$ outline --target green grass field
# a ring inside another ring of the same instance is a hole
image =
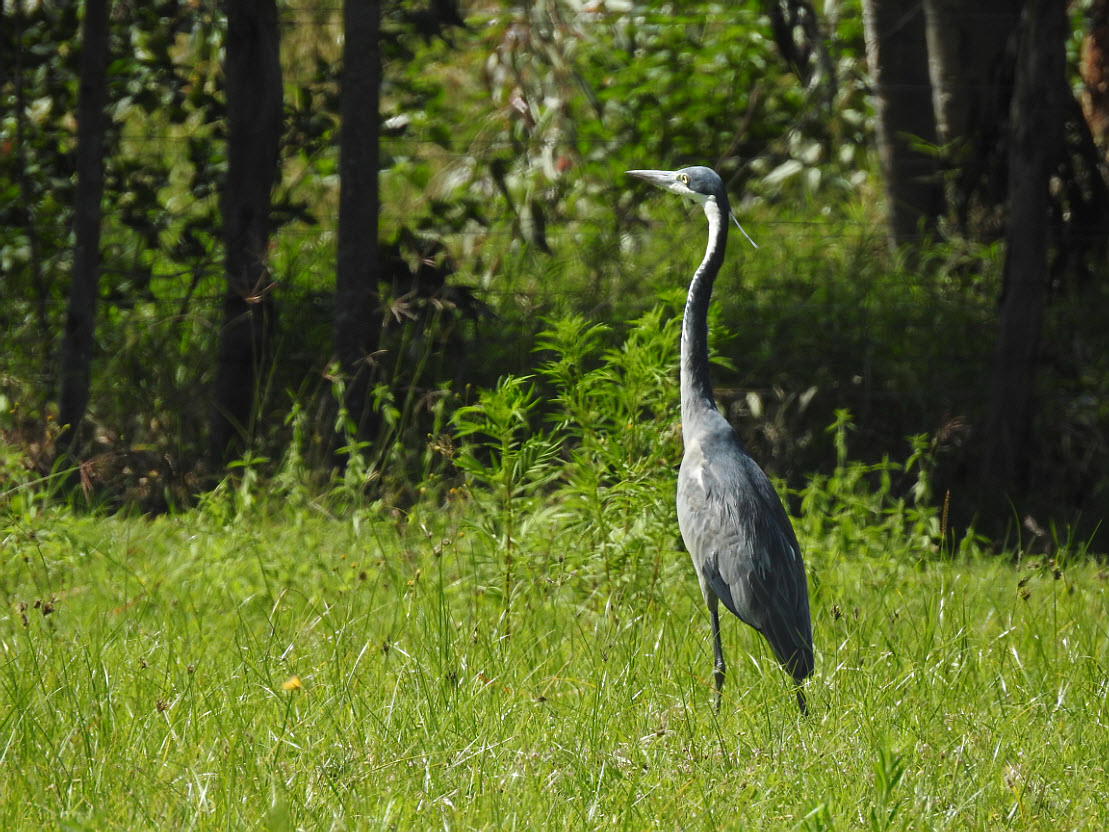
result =
[[[366,511],[335,518],[309,504],[231,514],[205,509],[157,520],[79,517],[64,511],[26,511],[7,520],[0,556],[0,823],[5,830],[40,829],[1003,829],[1109,829],[1108,607],[1105,573],[1088,560],[1060,566],[1034,560],[922,558],[908,539],[885,539],[887,557],[877,560],[806,539],[817,655],[808,718],[800,717],[783,676],[756,634],[729,618],[724,635],[730,666],[722,712],[711,712],[711,640],[692,570],[677,543],[639,561],[619,580],[583,568],[591,553],[561,550],[558,535],[546,535],[546,546],[518,543],[506,604],[503,554],[450,510],[414,512],[401,524],[386,512]]]

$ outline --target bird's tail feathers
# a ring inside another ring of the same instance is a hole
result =
[[[764,630],[763,634],[779,662],[792,677],[799,684],[812,673],[814,664],[811,640],[805,638],[803,633],[793,631],[787,624],[772,630]]]

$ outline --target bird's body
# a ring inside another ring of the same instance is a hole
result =
[[[629,171],[635,176],[701,203],[709,222],[709,237],[705,256],[691,280],[683,320],[680,370],[682,429],[685,448],[677,485],[677,510],[681,534],[695,566],[712,627],[717,708],[725,672],[718,617],[719,603],[766,638],[775,656],[799,686],[813,670],[812,636],[804,565],[795,533],[778,495],[760,467],[748,455],[735,431],[716,407],[708,372],[707,313],[713,283],[724,257],[730,212],[726,191],[718,175],[709,168],[695,167],[676,171]],[[805,697],[798,686],[798,705],[805,711]]]

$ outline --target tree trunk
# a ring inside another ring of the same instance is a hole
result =
[[[1092,0],[1087,13],[1087,32],[1083,40],[1079,70],[1083,82],[1082,105],[1084,114],[1094,139],[1103,154],[1109,149],[1109,0]]]
[[[944,148],[945,164],[956,171],[951,184],[950,200],[960,227],[986,237],[1001,225],[1006,194],[1007,174],[1005,149],[1016,55],[1015,38],[1023,0],[924,0],[930,81],[932,85],[938,141]]]
[[[1009,160],[1009,212],[998,343],[990,392],[990,410],[987,427],[983,477],[986,500],[1016,497],[1027,489],[1027,482],[1036,363],[1048,279],[1049,179],[1061,160],[1063,145],[1063,121],[1066,115],[1065,50],[1067,23],[1063,4],[1055,0],[1028,0],[1022,23],[1022,34],[1011,120],[1011,148]]]
[[[62,345],[59,398],[59,424],[63,427],[57,446],[63,456],[73,451],[79,436],[78,429],[88,406],[91,374],[90,370],[100,263],[99,247],[104,183],[105,109],[107,94],[108,0],[86,0],[84,11],[78,104],[76,165],[77,177],[74,212],[75,245],[65,331]]]
[[[29,114],[24,63],[24,49],[18,47],[24,42],[24,31],[27,24],[24,8],[24,0],[15,0],[13,17],[16,28],[12,35],[14,69],[10,82],[14,87],[14,100],[12,110],[15,121],[15,161],[22,204],[18,222],[27,239],[28,257],[27,264],[35,294],[35,311],[41,339],[41,355],[49,355],[53,349],[54,339],[48,311],[49,290],[44,279],[38,232],[34,218],[35,195],[31,182],[36,166],[31,161],[34,156],[27,138]],[[6,283],[5,277],[0,263],[0,282]]]
[[[919,3],[912,0],[863,0],[863,15],[867,58],[875,89],[878,149],[887,194],[891,246],[897,248],[934,232],[943,207],[942,189],[936,156],[913,148],[919,142],[931,145],[936,144],[936,128],[929,77],[923,12]]]
[[[837,88],[837,80],[834,65],[818,20],[810,0],[763,0],[762,6],[770,21],[771,29],[778,51],[808,91],[823,85],[823,103],[829,107],[833,106]]]
[[[378,138],[380,71],[378,44],[380,6],[377,0],[346,0],[344,7],[344,46],[340,98],[340,191],[338,233],[338,251],[333,332],[334,347],[346,385],[344,402],[359,439],[370,441],[376,436],[379,420],[370,400],[372,368],[369,358],[379,345],[381,321],[378,305],[378,188],[379,154]]]
[[[211,456],[218,462],[230,458],[252,432],[263,381],[268,370],[271,332],[274,322],[273,282],[267,264],[272,189],[279,175],[278,157],[282,123],[282,91],[276,0],[228,0],[228,25],[224,61],[228,131],[228,173],[222,200],[227,281],[220,338],[210,441]]]

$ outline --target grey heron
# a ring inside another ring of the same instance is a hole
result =
[[[707,313],[713,284],[725,256],[729,217],[736,222],[722,180],[711,168],[696,166],[675,171],[633,170],[627,173],[701,204],[708,220],[708,240],[705,254],[690,283],[682,324],[680,363],[681,422],[684,446],[677,487],[677,510],[680,532],[693,561],[710,618],[714,654],[715,708],[719,709],[725,673],[718,608],[719,603],[764,636],[777,660],[794,679],[800,711],[807,712],[801,684],[813,670],[813,650],[805,568],[795,532],[779,497],[762,469],[748,454],[735,431],[716,406],[709,375]]]

